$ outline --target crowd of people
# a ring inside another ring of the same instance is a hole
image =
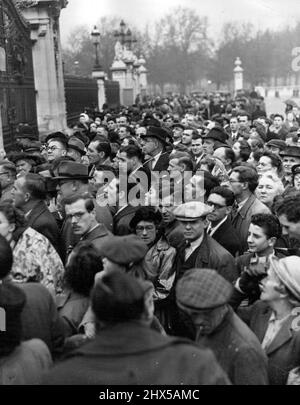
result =
[[[263,98],[253,92],[232,97],[222,94],[138,98],[132,107],[97,112],[86,109],[68,130],[41,137],[27,124],[20,124],[15,135],[15,145],[11,151],[0,151],[0,384],[144,384],[194,384],[273,385],[300,384],[300,111],[295,103],[287,104],[284,116],[277,113],[267,116]]]

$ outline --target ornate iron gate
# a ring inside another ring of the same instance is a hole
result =
[[[0,71],[0,105],[3,137],[5,149],[8,150],[14,145],[14,136],[17,124],[26,122],[36,128],[37,127],[36,106],[36,95],[34,83],[34,78],[32,58],[32,45],[30,37],[30,29],[28,24],[17,9],[12,0],[0,0],[0,57],[2,60]]]

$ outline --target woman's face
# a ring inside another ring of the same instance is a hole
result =
[[[235,155],[236,159],[240,158],[240,150],[241,152],[240,144],[239,142],[235,142],[232,148]]]
[[[142,241],[149,245],[153,243],[156,237],[157,231],[156,226],[154,222],[146,221],[141,221],[137,224],[136,228],[136,232],[137,236],[139,236]]]
[[[7,241],[11,241],[12,235],[13,229],[14,231],[15,226],[14,224],[10,224],[7,219],[5,215],[1,212],[0,213],[0,235],[2,235]]]
[[[262,202],[267,205],[272,205],[274,199],[278,194],[278,190],[276,186],[276,184],[273,180],[268,178],[262,177],[259,181],[256,192],[257,198]]]
[[[300,191],[300,173],[299,173],[295,175],[294,180],[294,186],[297,191]]]

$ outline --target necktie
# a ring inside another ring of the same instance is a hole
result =
[[[185,250],[185,262],[188,259],[192,252],[192,250],[191,243],[188,241],[186,241]]]
[[[238,212],[239,207],[238,206],[237,202],[235,202],[232,207],[231,214],[231,220],[233,220],[236,216]]]

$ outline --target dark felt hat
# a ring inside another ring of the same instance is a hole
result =
[[[86,180],[92,178],[89,174],[88,170],[88,166],[81,163],[79,163],[71,161],[62,161],[57,168],[57,176],[53,178],[56,180],[81,180],[79,179]]]
[[[287,146],[285,142],[286,141],[284,141],[280,139],[272,139],[266,143],[266,146],[271,146],[281,149],[279,150],[283,150]]]
[[[146,134],[142,134],[141,133],[140,138],[153,137],[161,141],[163,144],[168,145],[169,143],[167,139],[168,137],[169,139],[169,134],[166,130],[161,127],[152,126],[148,126],[147,129]]]
[[[18,153],[11,153],[9,156],[9,160],[13,162],[14,164],[18,163],[16,162],[22,160],[28,161],[32,161],[35,165],[39,165],[45,162],[45,161],[42,156],[37,155],[28,153],[26,152],[20,152]]]
[[[227,139],[228,139],[228,136],[223,129],[217,126],[211,129],[205,137],[203,137],[203,140],[208,139],[212,139],[221,143],[225,144]]]
[[[66,144],[68,143],[68,136],[63,133],[59,131],[51,133],[45,138],[45,142],[47,143],[51,140],[58,140],[63,143]]]
[[[85,146],[83,142],[75,136],[71,136],[68,141],[68,148],[74,149],[74,150],[78,151],[81,155],[85,155],[86,151],[85,150]]]

